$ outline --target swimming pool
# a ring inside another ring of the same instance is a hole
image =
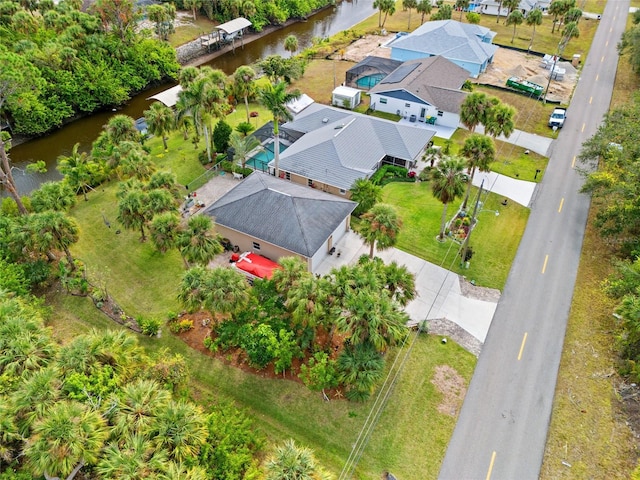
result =
[[[365,89],[369,89],[373,87],[379,83],[386,75],[379,73],[378,74],[374,74],[361,77],[356,81],[357,87]]]
[[[258,170],[264,172],[268,172],[268,164],[274,157],[274,143],[271,141],[264,145],[263,144],[263,149],[253,156],[247,161],[246,165],[255,170]],[[286,150],[289,146],[282,143],[280,143],[280,153]]]

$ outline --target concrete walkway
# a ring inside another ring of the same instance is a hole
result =
[[[477,171],[473,179],[473,185],[479,188],[482,183],[484,190],[506,197],[524,206],[529,206],[536,187],[537,183],[516,179],[493,172],[483,172]]]
[[[526,132],[517,129],[507,138],[502,135],[496,138],[503,142],[513,144],[537,153],[546,157],[548,156],[553,140],[552,138],[544,137],[539,135]],[[475,132],[484,134],[484,127],[481,125],[477,125]]]
[[[405,309],[414,324],[426,320],[446,319],[456,324],[480,342],[484,342],[496,308],[500,293],[496,290],[479,288],[471,295],[467,290],[463,291],[462,281],[458,275],[405,252],[394,248],[375,253],[387,263],[395,262],[406,267],[409,271],[415,275],[417,296]],[[356,263],[360,256],[369,254],[369,248],[357,233],[350,231],[335,244],[336,254],[325,258],[315,271],[321,275],[328,274],[333,268]]]

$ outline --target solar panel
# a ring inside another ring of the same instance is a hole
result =
[[[397,83],[403,80],[419,66],[418,62],[412,64],[406,65],[402,65],[395,70],[379,83]]]

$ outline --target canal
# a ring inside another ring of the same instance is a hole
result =
[[[133,97],[128,103],[113,111],[103,111],[77,120],[50,134],[13,147],[10,151],[11,162],[15,166],[14,175],[20,194],[26,194],[38,187],[42,182],[59,179],[60,176],[55,167],[57,158],[69,154],[75,143],[80,143],[80,150],[88,151],[92,143],[112,116],[116,114],[125,114],[138,119],[151,103],[147,98],[170,87],[170,83],[147,90]],[[305,21],[294,23],[245,45],[243,49],[237,48],[235,53],[229,52],[211,61],[208,65],[222,70],[231,75],[237,67],[254,63],[258,60],[272,54],[289,55],[284,49],[284,39],[292,34],[297,36],[301,50],[311,45],[314,37],[328,37],[349,28],[374,14],[373,0],[342,1],[339,5],[319,12]],[[47,165],[47,173],[32,173],[25,171],[28,164],[42,159]]]

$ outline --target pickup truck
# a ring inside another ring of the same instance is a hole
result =
[[[564,124],[566,117],[566,109],[562,108],[555,108],[550,117],[548,122],[548,126],[551,127],[562,128]]]

